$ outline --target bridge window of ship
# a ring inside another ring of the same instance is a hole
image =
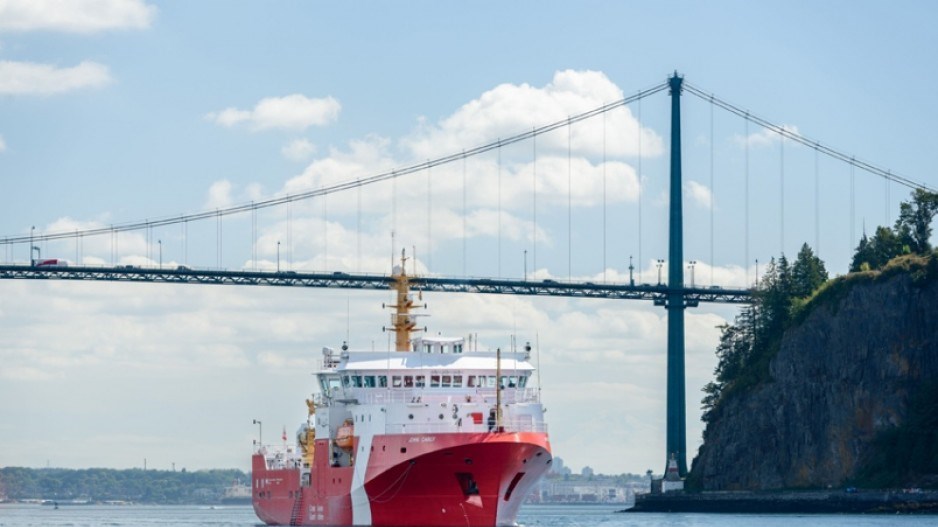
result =
[[[404,376],[404,387],[407,388],[413,388],[414,386],[413,376]]]
[[[375,376],[371,375],[367,375],[363,377],[363,386],[366,388],[372,388],[376,387],[376,381]]]
[[[393,376],[392,379],[392,388],[401,388],[403,385],[402,377],[400,376]]]
[[[430,387],[433,388],[439,388],[440,386],[440,376],[438,375],[431,375],[430,380]]]
[[[378,377],[378,386],[381,388],[387,388],[388,385],[387,380],[387,376],[383,375],[379,376]]]
[[[463,344],[461,343],[455,343],[453,346],[453,353],[462,353],[463,351]]]
[[[448,388],[452,386],[452,376],[448,375],[443,375],[442,378],[441,383],[441,387],[446,388]]]
[[[426,377],[422,375],[420,375],[415,377],[415,385],[413,385],[417,388],[424,388],[426,385]]]

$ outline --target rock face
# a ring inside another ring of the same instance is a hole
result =
[[[855,474],[874,437],[882,430],[901,424],[907,414],[909,401],[923,381],[938,380],[938,281],[932,280],[924,286],[915,285],[909,273],[899,274],[883,281],[854,284],[840,297],[814,309],[801,324],[787,331],[769,368],[772,380],[726,400],[708,426],[704,442],[691,470],[705,490],[752,490],[838,486]]]

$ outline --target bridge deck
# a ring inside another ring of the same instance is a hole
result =
[[[274,286],[382,290],[389,289],[393,281],[390,275],[377,275],[354,273],[314,273],[287,271],[246,271],[190,269],[186,268],[104,267],[71,266],[67,267],[38,267],[26,265],[0,265],[0,279],[81,280],[126,282]],[[414,288],[430,292],[451,292],[641,300],[651,300],[659,304],[664,303],[669,291],[667,285],[594,283],[547,280],[515,280],[484,278],[416,277],[410,279]],[[751,303],[751,290],[716,287],[684,287],[683,293],[689,307],[701,302],[736,303]]]

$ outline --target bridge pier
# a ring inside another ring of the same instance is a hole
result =
[[[666,470],[672,455],[677,462],[679,474],[683,476],[687,474],[686,447],[685,370],[685,346],[684,313],[687,305],[685,301],[683,279],[683,236],[680,98],[683,87],[683,79],[676,72],[669,79],[671,102],[670,195],[669,234],[669,262],[666,306],[668,322],[667,367],[667,379]]]

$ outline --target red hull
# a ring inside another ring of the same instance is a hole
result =
[[[268,470],[262,455],[254,455],[254,507],[260,520],[273,525],[364,525],[387,526],[492,526],[513,524],[523,499],[549,468],[551,459],[548,437],[543,433],[452,433],[448,434],[388,435],[375,437],[370,449],[364,481],[364,494],[358,489],[359,501],[353,504],[353,487],[354,467],[331,467],[322,459],[317,458],[309,486],[301,486],[300,470],[295,468]]]

